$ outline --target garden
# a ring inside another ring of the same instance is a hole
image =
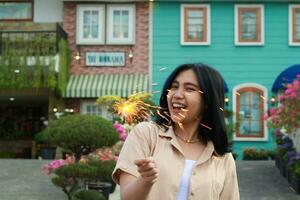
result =
[[[299,129],[300,123],[300,75],[297,75],[297,78],[291,83],[286,85],[286,89],[280,93],[278,97],[279,103],[278,108],[271,108],[266,118],[268,122],[269,126],[275,129],[275,135],[277,147],[275,157],[275,164],[278,169],[283,177],[285,177],[293,189],[300,195],[300,127]]]
[[[108,120],[98,116],[71,114],[62,115],[57,119],[50,121],[48,127],[35,136],[37,142],[46,146],[56,146],[62,148],[63,155],[63,159],[54,160],[49,163],[42,166],[43,173],[49,176],[53,184],[59,188],[65,193],[69,200],[108,200],[110,193],[114,192],[116,186],[111,177],[112,172],[116,164],[117,157],[130,130],[133,125],[149,118],[153,103],[150,100],[151,95],[144,93],[131,94],[126,100],[116,96],[104,96],[98,99],[97,103],[102,106],[104,105],[109,107],[109,111],[114,115],[114,123]]]

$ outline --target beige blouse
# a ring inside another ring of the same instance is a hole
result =
[[[140,176],[133,161],[135,160],[152,156],[154,159],[158,168],[158,179],[151,189],[148,200],[157,200],[161,199],[168,200],[175,200],[183,172],[185,161],[181,148],[175,136],[172,127],[165,131],[152,122],[143,122],[134,127],[132,131],[129,135],[122,149],[116,166],[112,175],[114,181],[119,184],[120,169],[121,170],[136,177]],[[197,161],[193,170],[191,178],[189,196],[189,200],[239,200],[239,194],[238,185],[235,162],[230,152],[221,157],[217,157],[213,155],[214,147],[212,142],[208,142],[207,146]]]

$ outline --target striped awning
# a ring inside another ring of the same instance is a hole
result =
[[[122,97],[126,97],[134,93],[141,92],[149,92],[149,82],[147,74],[99,74],[95,75],[71,75],[66,89],[65,98],[76,98],[74,97],[82,98],[95,98],[106,95],[117,95]]]

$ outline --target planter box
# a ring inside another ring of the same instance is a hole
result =
[[[42,148],[41,146],[40,152],[40,156],[44,159],[55,159],[56,151],[56,147],[47,146],[43,146]]]
[[[280,162],[280,158],[276,155],[275,158],[275,166],[279,169]]]
[[[291,180],[290,184],[293,189],[294,189],[297,194],[300,194],[300,178],[297,178],[293,173],[291,176]]]
[[[111,189],[112,184],[107,182],[100,182],[96,183],[88,183],[87,187],[89,191],[90,190],[94,190],[99,192],[102,193],[106,200],[109,200],[109,196]]]
[[[286,166],[286,177],[288,182],[291,183],[291,180],[293,175],[292,171],[288,170]]]
[[[281,175],[284,177],[288,176],[287,175],[287,173],[286,170],[287,172],[286,166],[282,160],[278,157],[276,155],[275,164],[279,170]]]

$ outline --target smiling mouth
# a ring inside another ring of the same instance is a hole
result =
[[[178,103],[172,103],[172,110],[174,114],[179,114],[183,115],[179,112],[183,112],[181,111],[185,112],[188,110],[186,108],[188,107],[184,104]]]

